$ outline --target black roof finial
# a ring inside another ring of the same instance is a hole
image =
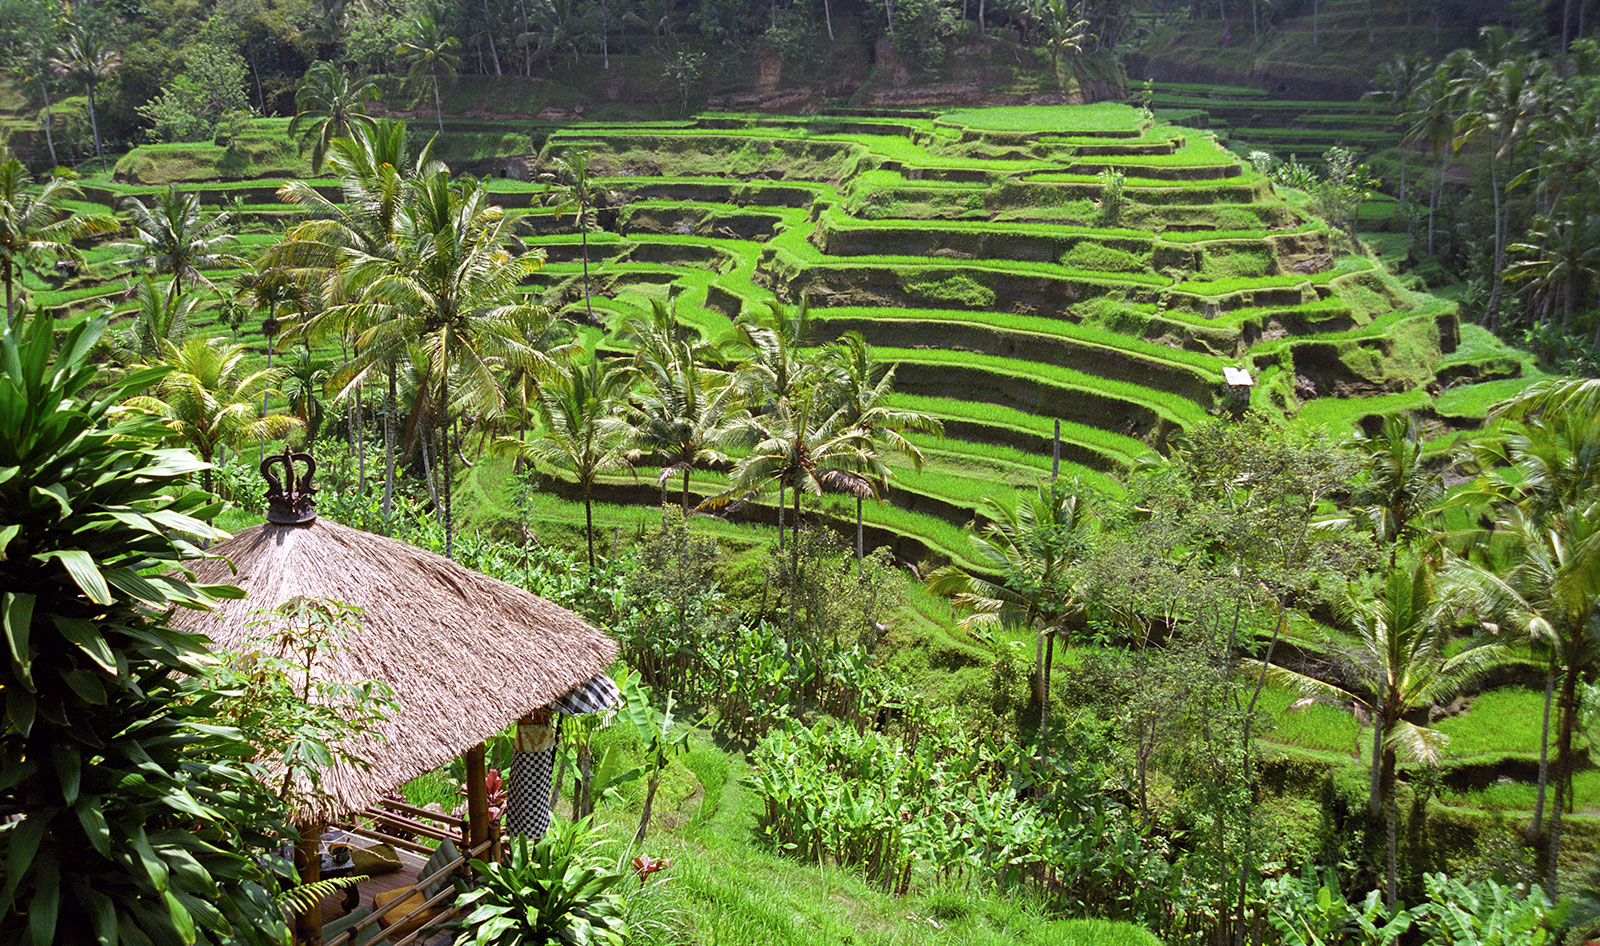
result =
[[[315,459],[308,453],[294,453],[286,446],[283,453],[269,456],[260,464],[260,474],[268,482],[266,515],[269,522],[294,525],[309,524],[316,519],[314,475],[316,467]],[[295,463],[302,460],[305,466],[304,473],[297,476]],[[283,481],[272,470],[275,465],[283,466]]]

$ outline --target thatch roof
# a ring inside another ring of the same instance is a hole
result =
[[[257,613],[299,597],[328,599],[363,609],[365,617],[334,654],[313,667],[317,677],[348,682],[376,679],[390,684],[401,710],[378,729],[386,740],[364,738],[351,747],[371,768],[338,765],[324,774],[323,788],[332,801],[297,814],[306,824],[333,820],[377,802],[382,794],[457,757],[533,709],[544,706],[610,666],[616,655],[616,643],[571,612],[514,586],[470,570],[432,552],[323,519],[300,525],[267,524],[250,528],[211,549],[218,556],[193,567],[199,581],[235,583],[248,593],[246,599],[220,601],[212,612],[179,609],[172,621],[179,629],[208,635],[219,647],[232,647],[266,632]]]

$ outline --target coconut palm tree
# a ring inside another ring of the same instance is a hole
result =
[[[1585,206],[1583,200],[1569,198],[1559,203],[1552,215],[1534,224],[1529,233],[1529,241],[1513,243],[1507,249],[1514,261],[1505,268],[1505,281],[1513,283],[1525,283],[1528,294],[1544,309],[1544,321],[1551,321],[1558,306],[1561,312],[1560,332],[1564,335],[1569,331],[1575,306],[1595,287],[1600,285],[1600,217]]]
[[[1347,656],[1343,685],[1276,666],[1246,661],[1275,682],[1369,715],[1374,725],[1369,808],[1384,817],[1386,838],[1385,896],[1391,906],[1397,898],[1397,819],[1396,786],[1397,762],[1402,755],[1413,762],[1436,764],[1449,737],[1407,718],[1452,697],[1487,667],[1506,658],[1506,651],[1498,645],[1473,646],[1452,656],[1446,653],[1449,607],[1436,593],[1434,578],[1424,562],[1402,562],[1388,573],[1381,593],[1370,599],[1353,586],[1333,604],[1338,626],[1353,638],[1356,646]]]
[[[1366,475],[1350,496],[1348,513],[1329,519],[1327,525],[1356,525],[1371,531],[1377,542],[1390,548],[1390,570],[1394,567],[1400,548],[1409,546],[1416,538],[1430,534],[1422,525],[1424,519],[1435,513],[1445,494],[1442,472],[1429,467],[1423,456],[1424,432],[1415,415],[1390,414],[1384,417],[1381,431],[1370,437],[1355,437],[1344,445],[1363,456]]]
[[[673,320],[661,300],[652,300],[658,320],[664,320],[669,327],[665,333],[649,336],[636,348],[634,367],[642,384],[636,395],[631,418],[636,434],[636,453],[654,453],[665,458],[658,480],[664,491],[670,477],[682,475],[680,506],[687,517],[690,473],[699,464],[728,464],[729,458],[723,450],[731,431],[748,419],[740,404],[740,393],[728,375],[704,367],[696,356],[695,344],[672,334]]]
[[[1549,838],[1546,866],[1548,889],[1557,889],[1562,817],[1570,799],[1573,758],[1572,743],[1581,709],[1578,697],[1578,681],[1600,667],[1600,518],[1592,508],[1568,508],[1538,521],[1512,506],[1496,518],[1494,532],[1502,553],[1489,561],[1459,560],[1450,574],[1471,609],[1518,634],[1548,656],[1537,797],[1529,836]],[[1556,793],[1548,830],[1543,823],[1549,774],[1549,743],[1552,707],[1556,713],[1557,748],[1555,778]]]
[[[776,486],[780,491],[779,521],[780,539],[783,531],[782,498],[785,492],[793,492],[793,552],[797,556],[803,492],[818,495],[834,491],[850,491],[855,477],[885,478],[888,473],[874,451],[868,433],[847,423],[838,412],[824,413],[822,399],[811,392],[780,400],[770,412],[745,418],[728,432],[729,442],[749,445],[749,452],[736,462],[729,488],[701,503],[706,509],[718,508]]]
[[[453,552],[453,538],[450,428],[457,409],[491,417],[503,408],[504,388],[499,380],[509,368],[546,368],[554,363],[535,343],[549,331],[551,314],[517,291],[522,280],[542,266],[542,254],[511,255],[515,222],[490,201],[488,193],[474,179],[453,180],[446,171],[435,170],[425,176],[407,179],[390,249],[377,255],[349,247],[339,268],[339,281],[350,301],[334,305],[328,316],[361,328],[355,342],[357,368],[395,361],[415,342],[421,342],[436,389],[433,416],[443,438],[441,479],[447,555]]]
[[[51,68],[59,75],[84,86],[96,153],[104,170],[106,163],[97,119],[96,88],[119,70],[121,63],[121,53],[84,28],[74,25],[66,42],[58,47],[49,62]]]
[[[167,345],[181,343],[187,335],[189,326],[200,304],[197,298],[176,296],[167,288],[159,287],[153,278],[147,276],[137,281],[131,288],[135,306],[134,313],[113,343],[117,357],[127,364],[151,364],[163,355]]]
[[[883,365],[873,360],[868,347],[859,333],[850,332],[825,349],[821,367],[827,379],[822,389],[831,399],[834,410],[840,413],[842,422],[864,432],[876,459],[893,453],[909,460],[919,473],[923,462],[922,452],[904,435],[913,432],[943,434],[942,422],[928,415],[911,411],[895,410],[888,405],[894,387],[895,367]],[[862,508],[864,498],[880,499],[882,483],[862,478],[847,485],[856,502],[856,556],[859,562],[865,554]]]
[[[332,62],[318,62],[311,65],[297,85],[296,114],[289,126],[288,135],[301,138],[300,152],[311,151],[313,173],[319,173],[331,141],[337,137],[354,138],[358,128],[372,129],[376,121],[365,113],[366,101],[380,98],[376,79],[370,76],[351,76]]]
[[[30,267],[59,259],[81,262],[84,257],[73,241],[116,232],[119,224],[109,215],[76,213],[64,205],[66,201],[81,197],[81,193],[72,182],[56,178],[37,186],[24,166],[0,145],[0,279],[5,287],[7,324],[12,324],[16,307],[16,286]]]
[[[590,152],[580,149],[567,149],[562,155],[551,160],[550,171],[541,176],[546,180],[548,189],[545,200],[556,217],[571,214],[580,233],[586,313],[591,324],[595,321],[591,301],[591,288],[587,234],[597,227],[597,211],[599,205],[610,199],[610,192],[598,186],[590,174]]]
[[[735,378],[753,415],[771,411],[781,402],[798,396],[815,378],[818,369],[814,359],[805,354],[803,346],[808,339],[810,320],[808,302],[803,298],[798,306],[788,307],[772,302],[764,309],[740,315],[730,344],[730,358],[741,366]],[[779,549],[783,548],[785,493],[788,483],[780,477],[777,482]]]
[[[233,217],[226,211],[207,217],[202,211],[198,193],[185,193],[170,185],[165,191],[156,195],[149,205],[137,197],[124,198],[120,207],[128,213],[133,239],[111,245],[134,254],[121,263],[132,269],[173,275],[172,292],[181,294],[186,282],[200,284],[215,290],[215,286],[202,269],[245,265],[245,260],[225,249],[237,242],[237,237],[225,229]]]
[[[1482,55],[1473,59],[1466,73],[1459,80],[1469,106],[1460,117],[1457,128],[1460,141],[1482,138],[1488,151],[1494,219],[1494,234],[1490,296],[1482,320],[1492,330],[1497,328],[1509,226],[1506,193],[1517,148],[1543,108],[1537,93],[1543,61],[1529,58],[1498,26],[1481,32],[1486,44]]]
[[[542,426],[537,437],[528,442],[512,441],[525,458],[554,466],[575,476],[585,505],[585,527],[591,582],[595,564],[592,493],[599,474],[632,470],[628,449],[634,434],[626,419],[627,393],[634,374],[630,366],[609,362],[589,352],[569,354],[563,366],[544,377],[535,406]]]
[[[1434,67],[1428,58],[1419,54],[1398,57],[1382,65],[1374,80],[1376,89],[1365,96],[1368,100],[1390,104],[1402,117],[1410,112],[1419,93],[1426,85]],[[1398,149],[1399,159],[1399,180],[1397,193],[1402,214],[1406,211],[1407,192],[1406,179],[1406,155],[1409,136],[1403,136]]]
[[[192,449],[207,465],[213,462],[222,447],[237,447],[265,438],[278,439],[303,426],[298,419],[280,414],[260,415],[255,398],[275,387],[280,375],[272,370],[248,372],[245,364],[247,353],[243,345],[229,345],[201,338],[192,338],[179,345],[167,342],[159,365],[170,370],[157,384],[153,394],[129,399],[127,408],[150,412],[164,419],[174,438]],[[209,465],[202,475],[202,487],[209,493],[213,487],[213,474]]]
[[[1089,492],[1075,479],[1039,484],[1033,491],[1019,492],[1011,505],[985,496],[979,511],[985,523],[981,531],[970,538],[974,562],[1000,581],[949,564],[931,572],[925,584],[934,593],[948,596],[968,612],[959,625],[968,631],[987,630],[1004,625],[1037,629],[1034,688],[1040,704],[1041,736],[1048,716],[1048,695],[1055,637],[1060,634],[1068,618],[1082,608],[1070,568],[1080,552],[1090,524]]]
[[[417,17],[411,22],[408,36],[397,47],[396,54],[409,67],[408,84],[419,87],[425,78],[431,85],[439,131],[443,133],[442,106],[439,90],[440,78],[452,84],[456,79],[460,63],[458,39],[442,30],[432,16],[424,14]]]

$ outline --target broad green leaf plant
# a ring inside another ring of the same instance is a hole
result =
[[[288,826],[282,809],[242,765],[253,749],[238,731],[218,723],[219,696],[202,686],[210,658],[201,638],[171,630],[163,617],[173,606],[202,607],[239,589],[192,584],[183,566],[204,554],[199,543],[224,536],[209,523],[219,508],[189,482],[204,466],[189,451],[161,448],[166,433],[158,417],[113,411],[119,400],[158,381],[166,369],[137,370],[109,383],[89,354],[108,326],[103,315],[57,334],[49,318],[0,334],[0,614],[7,653],[0,663],[5,716],[0,755],[0,944],[102,943],[107,944],[277,943],[287,936],[282,912],[273,900],[274,880],[253,854],[273,848]]]

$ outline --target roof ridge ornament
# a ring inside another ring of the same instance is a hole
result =
[[[272,523],[290,525],[304,525],[316,521],[316,511],[314,477],[316,466],[314,458],[307,452],[293,452],[286,446],[282,454],[269,455],[260,463],[260,474],[268,484],[266,494],[267,506],[266,519]],[[278,465],[283,466],[283,480],[273,473],[272,467]],[[304,462],[304,473],[297,475],[295,462]]]

